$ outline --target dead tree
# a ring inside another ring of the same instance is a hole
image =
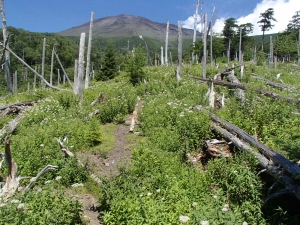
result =
[[[8,92],[12,93],[12,88],[10,70],[10,55],[8,50],[7,52],[8,42],[8,36],[7,29],[5,12],[4,7],[4,0],[0,0],[0,6],[2,21],[3,42],[3,45],[2,45],[5,49],[4,48],[5,66],[5,75],[7,86],[7,88]]]
[[[44,80],[45,74],[45,60],[46,44],[46,38],[44,38],[43,41],[43,45],[42,60],[42,73],[41,75]],[[43,82],[43,80],[41,80],[42,87],[44,88],[45,86]]]
[[[181,23],[182,22],[178,21],[178,62],[176,74],[177,81],[180,81],[181,80],[181,76],[182,62],[182,32]]]
[[[53,77],[53,70],[54,56],[54,46],[53,46],[51,58],[51,63],[50,78],[50,85],[52,85]]]
[[[161,64],[163,67],[164,63],[164,58],[163,47],[161,45]]]
[[[196,39],[197,29],[197,20],[198,14],[199,0],[196,0],[195,8],[196,6],[194,17],[194,26],[193,41],[193,48],[195,48]],[[195,56],[194,51],[193,49],[192,56],[192,63],[196,62],[195,61]]]
[[[91,53],[92,37],[93,24],[94,16],[94,12],[92,12],[91,15],[90,25],[89,34],[88,44],[87,57],[86,71],[85,82],[85,88],[86,90],[89,86],[90,78],[90,57]]]
[[[77,93],[82,102],[83,99],[83,86],[84,68],[84,57],[85,39],[85,33],[81,33],[80,40],[79,52],[78,67],[78,78],[77,89]]]
[[[103,92],[101,92],[97,98],[91,103],[91,106],[95,106],[98,102],[100,102],[104,101],[105,96]]]
[[[26,192],[30,190],[30,189],[39,178],[40,177],[47,172],[55,169],[59,167],[56,166],[48,165],[39,172],[36,177],[31,178],[31,177],[19,177],[18,174],[18,168],[17,164],[13,158],[11,153],[10,144],[10,138],[8,135],[5,139],[5,153],[0,154],[3,160],[5,160],[6,164],[8,168],[8,172],[5,184],[4,185],[0,190],[0,195],[1,193],[2,199],[1,198],[0,201],[6,201],[17,192],[20,184],[21,179],[30,178],[30,182],[25,188],[22,192]],[[1,162],[0,166],[2,166]]]
[[[203,36],[202,41],[203,39],[203,51],[202,66],[203,66],[202,70],[202,74],[203,78],[206,78],[206,68],[207,52],[207,44],[206,46],[207,42],[207,15],[205,12],[204,17],[204,28],[202,32],[203,32]]]
[[[169,21],[167,18],[166,36],[165,41],[165,65],[168,66],[168,43],[169,29]]]

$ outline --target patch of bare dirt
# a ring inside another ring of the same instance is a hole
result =
[[[120,124],[115,132],[116,140],[114,149],[104,160],[100,155],[94,154],[90,152],[80,153],[77,155],[79,159],[88,160],[88,167],[92,174],[95,174],[100,180],[104,177],[109,178],[107,179],[120,175],[119,169],[120,167],[127,168],[129,165],[131,156],[131,152],[125,149],[129,144],[125,137],[129,132],[129,127],[122,124],[121,126]],[[97,208],[98,200],[93,196],[89,194],[78,194],[77,197],[79,201],[83,204],[83,214],[86,219],[90,225],[102,225],[98,219],[99,214]]]

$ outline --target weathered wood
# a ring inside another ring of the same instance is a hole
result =
[[[0,140],[3,140],[4,137],[12,133],[17,127],[21,121],[21,120],[23,116],[22,112],[21,114],[20,112],[19,115],[3,127],[0,131]],[[25,110],[24,108],[23,113]]]
[[[95,106],[98,102],[102,102],[103,101],[105,97],[104,93],[101,92],[97,98],[90,104],[93,106]]]
[[[209,107],[213,108],[213,110],[215,106],[214,102],[215,104],[215,98],[214,83],[212,79],[209,84],[209,88],[207,93],[206,96],[208,97],[209,103]]]
[[[77,89],[77,93],[80,98],[80,103],[83,99],[83,86],[84,68],[84,59],[85,41],[85,33],[81,33],[80,40],[79,51],[78,68],[78,72]]]
[[[278,164],[288,172],[293,175],[295,175],[300,174],[300,167],[294,163],[293,163],[280,154],[261,143],[252,136],[241,129],[230,123],[217,116],[214,114],[210,113],[212,120],[218,123],[223,127],[230,132],[235,134],[241,139],[258,148],[259,152],[270,160],[271,160],[275,163]]]
[[[251,76],[253,78],[261,80],[265,82],[266,84],[277,88],[286,90],[291,91],[298,91],[293,87],[291,87],[287,85],[274,82],[264,78],[257,74],[252,73]]]
[[[214,75],[214,80],[222,80],[224,75],[226,75],[230,72],[236,68],[240,67],[242,65],[239,65],[229,68],[228,67],[223,70],[220,72]]]
[[[2,20],[2,25],[3,41],[4,45],[2,45],[4,48],[5,66],[5,75],[6,79],[7,87],[8,92],[12,93],[12,87],[10,73],[10,55],[8,50],[7,52],[8,45],[9,47],[8,38],[7,28],[6,19],[4,5],[4,0],[0,0],[0,8]]]
[[[0,110],[3,110],[11,107],[20,106],[32,106],[33,104],[34,103],[38,101],[34,100],[32,101],[30,101],[18,102],[5,105],[0,105]]]
[[[194,49],[195,47],[196,40],[197,28],[197,20],[198,14],[199,0],[196,0],[195,8],[196,6],[194,17],[194,26],[193,41],[193,47]],[[192,54],[192,63],[196,62],[195,61],[195,55],[194,50],[193,48]]]
[[[207,53],[207,15],[205,12],[204,17],[204,29],[202,30],[203,38],[202,36],[203,46],[203,50],[202,67],[202,77],[205,78],[206,78],[206,69]]]
[[[269,160],[265,157],[257,152],[252,148],[250,146],[243,142],[233,134],[229,132],[228,131],[217,124],[216,123],[212,123],[212,128],[216,131],[226,140],[231,142],[238,148],[251,154],[253,154],[258,161],[260,165],[264,168],[267,173],[275,178],[293,193],[298,200],[300,200],[300,186],[289,176],[283,173],[281,169],[276,165],[275,165],[273,161]]]
[[[161,66],[165,65],[164,64],[164,57],[163,48],[161,45]]]
[[[238,84],[240,84],[240,82],[237,77],[233,74],[232,70],[227,76],[227,78],[230,82]],[[236,94],[237,96],[241,101],[243,104],[245,101],[245,94],[243,89],[237,88],[237,92]]]
[[[270,97],[274,99],[279,99],[287,102],[296,104],[300,105],[300,100],[298,99],[296,99],[288,97],[284,97],[272,92],[265,90],[258,89],[257,91],[256,89],[256,92],[265,96]]]
[[[74,157],[74,152],[73,154],[70,150],[69,152],[68,145],[68,140],[67,136],[62,140],[62,142],[60,138],[56,138],[56,139],[60,146],[62,151],[64,152],[66,158],[70,157]]]
[[[54,48],[55,47],[53,47],[51,55],[51,62],[50,77],[50,85],[54,84],[52,83],[53,81],[53,71],[54,57],[54,50],[55,52]]]
[[[43,40],[43,44],[42,59],[42,71],[41,75],[44,80],[45,74],[45,60],[46,44],[46,38],[44,38]],[[42,87],[44,88],[45,86],[43,82],[43,80],[41,80]]]
[[[85,88],[86,90],[89,86],[90,78],[90,57],[91,53],[92,39],[93,22],[94,20],[94,12],[92,12],[91,15],[90,23],[89,36],[88,42],[87,57],[86,71],[85,82]]]
[[[213,82],[215,85],[226,86],[230,88],[239,88],[243,90],[245,90],[246,89],[244,84],[238,83],[233,83],[225,81],[219,80],[213,80]],[[200,81],[205,82],[209,82],[212,81],[208,78],[203,78],[195,76],[189,76],[194,79],[198,79]]]
[[[182,62],[182,32],[181,23],[182,22],[178,21],[178,62],[176,74],[177,81],[180,81],[181,80],[181,76]]]
[[[165,42],[165,65],[168,66],[168,41],[169,37],[168,39],[169,33],[169,20],[167,19],[166,33]]]

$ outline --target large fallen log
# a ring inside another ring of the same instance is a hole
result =
[[[300,105],[300,100],[288,97],[284,97],[273,92],[267,91],[268,90],[257,89],[256,92],[267,97],[269,97],[275,99],[282,100],[291,103]],[[215,80],[213,81],[215,85],[225,86],[231,88],[238,88],[242,90],[246,90],[246,88],[244,84],[238,83],[233,83],[219,80]],[[210,82],[210,79],[206,79],[194,76],[189,76],[195,79],[197,79],[203,82]]]
[[[266,172],[276,179],[281,183],[288,189],[291,194],[292,192],[299,201],[300,199],[300,186],[289,176],[283,173],[283,171],[276,165],[275,165],[273,161],[267,159],[267,158],[260,154],[252,148],[247,144],[243,142],[238,138],[234,135],[225,129],[220,126],[216,123],[212,122],[212,128],[217,132],[226,140],[233,143],[239,149],[247,152],[253,154],[258,161],[260,165],[261,166],[266,169]],[[270,196],[268,199],[272,198]]]
[[[281,89],[288,90],[288,91],[292,91],[296,92],[297,90],[293,87],[291,87],[287,85],[274,82],[260,76],[260,75],[252,73],[251,76],[253,78],[258,79],[263,81],[268,85]]]
[[[214,80],[222,80],[224,75],[226,75],[230,72],[234,70],[234,69],[239,67],[242,65],[237,65],[237,66],[229,68],[228,67],[223,70],[220,72],[214,75]]]
[[[31,106],[36,102],[38,101],[34,100],[32,101],[30,101],[18,102],[5,105],[1,105],[0,108],[0,110],[4,110],[11,107],[20,106]]]
[[[269,148],[268,147],[257,140],[252,136],[241,129],[230,123],[226,121],[212,113],[210,113],[212,120],[218,123],[224,128],[230,132],[236,135],[241,139],[245,141],[251,145],[257,148],[261,154],[265,156],[268,159],[273,161],[274,163],[279,165],[292,175],[299,175],[300,173],[300,168],[297,164],[293,163],[280,154],[273,150]]]
[[[275,99],[279,99],[287,102],[296,104],[300,105],[300,100],[298,99],[291,98],[289,97],[284,97],[272,92],[266,90],[262,90],[258,89],[257,91],[256,89],[256,92],[265,96]]]

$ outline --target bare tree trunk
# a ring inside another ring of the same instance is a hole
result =
[[[176,75],[177,81],[180,81],[181,77],[182,60],[182,32],[181,23],[182,22],[178,21],[178,63]]]
[[[300,30],[299,28],[298,35],[298,62],[300,65]]]
[[[194,26],[193,41],[193,48],[195,48],[196,39],[197,29],[197,20],[198,14],[199,0],[196,0],[195,8],[196,6],[196,8],[194,16]],[[192,56],[192,63],[196,62],[195,61],[195,58],[194,51],[193,49]]]
[[[50,85],[52,85],[53,77],[53,70],[54,56],[54,46],[52,50],[51,60],[51,64],[50,79]]]
[[[203,78],[206,78],[206,68],[207,52],[207,15],[205,12],[204,17],[204,23],[203,36],[202,40],[203,38],[203,57],[202,62],[203,66],[202,71]]]
[[[165,65],[164,64],[164,60],[163,47],[161,45],[161,66]]]
[[[85,88],[86,90],[89,86],[90,78],[90,57],[91,53],[92,37],[93,24],[94,16],[94,12],[92,12],[91,15],[90,25],[89,34],[88,44],[87,57],[86,71],[85,82]]]
[[[227,56],[227,60],[229,64],[230,61],[230,51],[231,41],[232,40],[228,39],[228,43]]]
[[[34,92],[36,89],[36,75],[34,72],[34,77],[33,88]],[[37,66],[35,66],[35,71],[37,71]]]
[[[256,52],[257,52],[256,47],[255,45],[253,58],[254,63],[256,63],[257,59]]]
[[[213,47],[212,45],[213,41],[213,37],[212,39],[213,31],[211,26],[210,35],[210,65],[213,66]]]
[[[168,42],[169,28],[169,21],[167,18],[166,36],[165,41],[165,65],[168,66]]]
[[[58,87],[60,84],[60,69],[57,69],[58,83]]]
[[[46,38],[44,38],[43,41],[43,45],[42,60],[42,71],[41,75],[44,80],[45,70],[45,59],[46,43]],[[43,80],[41,80],[42,87],[44,88],[45,87],[45,83],[44,85]]]
[[[17,84],[17,71],[15,71],[15,73],[13,75],[13,93],[16,94],[17,94],[18,91],[16,90],[18,89]]]
[[[242,61],[242,27],[240,27],[240,34],[239,49],[239,62],[241,65]]]
[[[8,47],[9,46],[8,39],[7,29],[5,12],[4,7],[4,0],[0,0],[0,7],[2,20],[2,24],[3,40],[4,47]],[[12,93],[12,87],[10,73],[10,56],[9,51],[5,50],[4,55],[5,53],[5,74],[7,86],[7,91],[11,93]]]
[[[273,63],[273,47],[272,36],[270,36],[270,48],[269,59],[270,63]]]
[[[75,60],[74,69],[74,83],[73,92],[76,94],[78,94],[78,60]]]
[[[83,99],[83,86],[84,68],[84,54],[85,42],[85,38],[86,34],[85,33],[81,33],[80,40],[79,52],[78,67],[78,80],[77,87],[78,93],[80,100],[81,103]]]

